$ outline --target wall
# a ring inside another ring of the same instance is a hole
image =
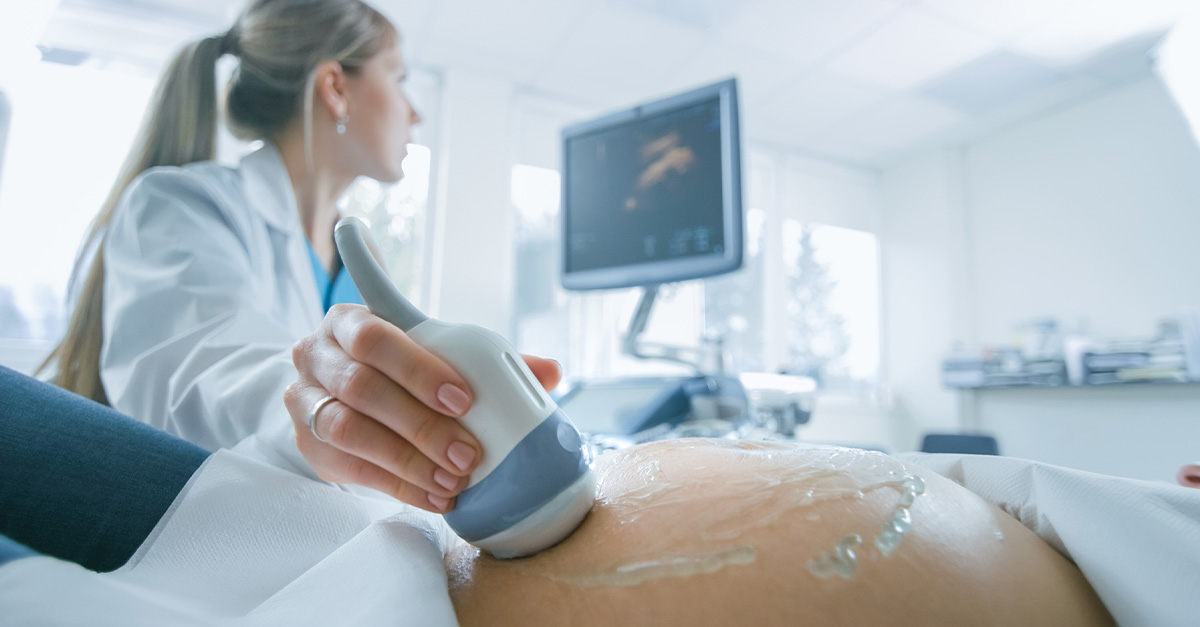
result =
[[[971,148],[968,153],[967,182],[974,275],[972,299],[977,303],[979,339],[988,342],[1006,341],[1013,322],[1051,313],[1069,325],[1085,319],[1088,331],[1104,336],[1151,336],[1158,319],[1200,299],[1200,248],[1196,244],[1200,221],[1200,152],[1170,98],[1154,79],[1144,80],[1049,119],[1041,120]]]
[[[1138,478],[1169,480],[1176,466],[1195,457],[1200,436],[1200,388],[1160,386],[1099,390],[995,390],[962,397],[939,388],[937,362],[956,340],[976,345],[1011,342],[1013,325],[1039,316],[1055,316],[1070,331],[1087,331],[1102,337],[1150,337],[1158,320],[1200,300],[1200,248],[1193,244],[1200,225],[1200,153],[1170,98],[1157,81],[1147,77],[1089,101],[977,141],[959,151],[944,151],[911,159],[885,171],[884,266],[886,359],[896,406],[894,421],[916,433],[952,427],[967,417],[998,436],[1005,454]]]
[[[434,147],[438,168],[431,253],[430,315],[450,321],[478,324],[493,329],[509,329],[512,306],[514,254],[513,240],[514,224],[509,200],[512,85],[508,82],[463,70],[452,70],[444,73],[438,124],[439,145]]]
[[[955,395],[942,389],[938,376],[941,360],[955,339],[968,337],[968,319],[962,295],[968,278],[964,243],[965,229],[961,190],[962,154],[955,150],[941,150],[886,170],[882,177],[884,204],[881,233],[881,265],[883,325],[883,379],[886,383],[884,395],[890,402],[892,436],[896,450],[915,450],[922,432],[954,430],[959,422]]]

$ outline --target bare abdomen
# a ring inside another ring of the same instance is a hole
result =
[[[529,559],[500,561],[466,547],[447,557],[452,599],[462,625],[876,624],[881,625],[1111,625],[1111,619],[1076,568],[1019,523],[946,478],[877,453],[830,447],[690,439],[653,443],[602,456],[596,463],[599,482],[596,505],[581,527],[562,544]]]

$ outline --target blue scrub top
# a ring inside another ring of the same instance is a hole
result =
[[[339,269],[336,277],[331,278],[329,273],[317,255],[310,242],[306,240],[310,261],[312,265],[318,293],[322,302],[323,310],[326,314],[333,305],[345,303],[354,304],[365,304],[344,265],[339,263]]]

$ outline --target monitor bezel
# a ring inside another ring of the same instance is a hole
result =
[[[570,290],[594,290],[656,285],[709,277],[738,270],[743,264],[743,231],[741,146],[736,79],[732,78],[720,82],[636,106],[564,128],[562,134],[561,236],[560,279],[564,288]],[[725,245],[722,253],[568,272],[570,199],[569,194],[571,172],[569,142],[578,137],[630,124],[649,117],[714,100],[719,102],[721,122],[722,195]]]

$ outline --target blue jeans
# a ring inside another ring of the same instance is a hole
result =
[[[95,571],[111,571],[123,565],[139,547],[209,453],[193,445],[123,415],[105,406],[0,366],[0,564],[35,552],[74,562]]]

